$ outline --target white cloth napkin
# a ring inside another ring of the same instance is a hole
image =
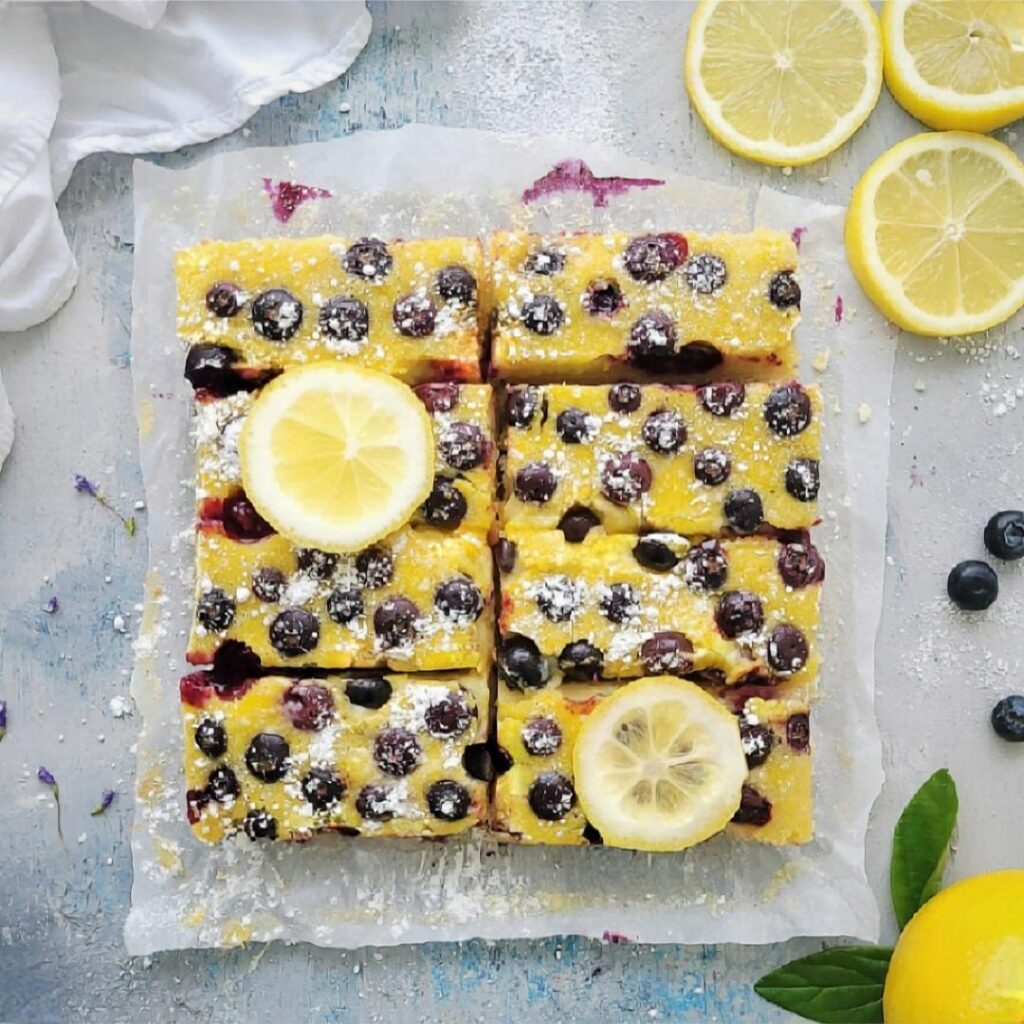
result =
[[[364,46],[372,24],[363,2],[169,2],[165,0],[94,0],[90,3],[6,4],[0,0],[0,333],[23,330],[48,318],[68,299],[78,271],[56,214],[55,199],[63,190],[77,161],[96,151],[135,153],[170,150],[209,140],[236,129],[261,106],[286,93],[307,91],[343,74]],[[4,428],[0,421],[0,465],[6,453]],[[0,382],[0,414],[7,407]]]

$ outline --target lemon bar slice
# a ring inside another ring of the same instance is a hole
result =
[[[296,678],[276,676],[218,684],[211,672],[197,672],[183,678],[180,685],[188,816],[196,838],[212,843],[239,832],[253,839],[301,840],[326,830],[353,835],[442,837],[466,831],[486,820],[486,782],[474,778],[463,765],[467,752],[486,738],[490,704],[487,677],[471,674]]]
[[[525,233],[496,233],[489,242],[491,302],[493,306],[493,367],[498,377],[524,381],[574,381],[643,380],[655,377],[783,377],[791,373],[797,360],[792,334],[799,317],[800,289],[796,276],[797,250],[788,234],[761,229],[747,234],[704,235],[699,233],[534,235]]]
[[[494,528],[497,446],[495,437],[493,392],[490,385],[449,383],[423,384],[415,389],[432,417],[435,448],[435,482],[429,498],[414,516],[412,523],[449,531],[477,531],[486,535]],[[235,538],[245,539],[250,506],[243,490],[238,445],[242,426],[257,393],[239,392],[223,397],[197,396],[195,421],[197,513],[201,519],[220,519]]]
[[[485,537],[470,532],[454,535],[431,529],[403,529],[355,555],[340,555],[294,547],[285,537],[273,533],[245,542],[227,536],[221,523],[201,523],[196,534],[196,601],[187,658],[192,664],[210,663],[225,640],[237,640],[252,650],[265,667],[317,666],[324,669],[386,667],[398,671],[483,670],[490,660],[493,630],[491,553]]]
[[[642,536],[590,533],[580,544],[569,544],[559,531],[539,531],[509,530],[497,549],[501,578],[500,643],[497,658],[499,672],[507,683],[522,690],[543,688],[561,679],[587,681],[667,674],[703,681],[709,685],[770,687],[784,695],[811,693],[820,663],[816,633],[824,565],[819,554],[803,534],[783,540],[763,536],[701,541],[665,533]]]
[[[254,368],[282,368],[322,360],[354,360],[362,366],[389,373],[410,384],[430,380],[479,381],[481,352],[478,290],[482,275],[482,245],[474,238],[392,241],[321,236],[312,238],[271,238],[236,241],[208,241],[177,252],[178,334],[187,344],[206,348],[204,385],[216,387],[217,349],[226,374]]]
[[[504,523],[542,529],[561,527],[567,538],[577,540],[598,524],[608,532],[669,531],[690,534],[750,533],[766,525],[782,529],[807,529],[817,521],[822,398],[818,389],[794,383],[776,384],[727,382],[702,386],[618,383],[611,385],[520,385],[507,394]]]

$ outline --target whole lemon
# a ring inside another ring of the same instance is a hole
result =
[[[894,951],[886,981],[883,1002],[885,1024],[1020,1024],[1024,1021],[1024,870],[1003,870],[972,877],[944,889],[917,912],[901,934]]]

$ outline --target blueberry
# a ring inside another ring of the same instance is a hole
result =
[[[684,265],[683,272],[686,281],[690,288],[699,294],[711,294],[723,287],[727,279],[727,270],[725,262],[722,258],[712,253],[702,252],[691,254]]]
[[[196,614],[197,621],[208,630],[220,632],[228,629],[234,621],[236,609],[235,601],[219,588],[212,588],[199,597]]]
[[[547,659],[542,655],[536,643],[530,638],[517,634],[512,634],[501,641],[497,656],[497,664],[500,675],[512,690],[521,690],[544,688],[550,677],[550,666]]]
[[[339,341],[360,342],[367,338],[369,330],[369,310],[364,303],[354,297],[336,296],[327,300],[319,310],[318,325],[321,332],[328,337]]]
[[[430,704],[424,712],[424,720],[428,731],[433,737],[444,738],[462,735],[469,727],[476,713],[470,709],[462,692],[458,690],[452,690],[439,700]]]
[[[767,760],[771,752],[774,741],[774,734],[770,728],[760,723],[750,723],[741,719],[739,727],[741,742],[746,757],[747,767],[751,769],[759,766]]]
[[[772,814],[772,805],[770,801],[750,785],[743,784],[741,794],[741,804],[731,820],[735,823],[758,826],[762,826],[768,823]]]
[[[681,415],[675,411],[663,409],[649,414],[642,428],[642,434],[645,444],[653,451],[660,454],[671,454],[679,450],[684,444],[687,438],[687,428]]]
[[[1016,560],[1024,557],[1024,512],[1008,510],[995,513],[986,525],[984,533],[984,542],[987,549],[993,556],[1006,560]]]
[[[581,543],[592,529],[600,525],[601,520],[591,509],[581,506],[573,506],[563,514],[558,524],[558,529],[562,531],[566,541],[570,543]]]
[[[1011,742],[1024,742],[1024,696],[1018,695],[1011,695],[1000,700],[994,707],[991,714],[991,720],[993,728],[1000,737]]]
[[[458,303],[467,306],[475,304],[477,293],[477,282],[473,274],[467,269],[460,265],[451,265],[444,268],[439,272],[437,280],[437,289],[442,299],[446,302]]]
[[[248,745],[245,755],[246,764],[250,772],[259,780],[266,783],[273,783],[283,778],[287,772],[290,753],[290,746],[283,737],[274,733],[258,733]]]
[[[562,821],[576,803],[576,795],[571,781],[562,774],[555,772],[542,772],[533,783],[528,790],[528,802],[535,815],[542,820],[551,821]]]
[[[496,777],[495,758],[490,745],[485,742],[467,744],[464,750],[462,758],[462,765],[469,776],[480,781],[490,782]]]
[[[590,440],[593,432],[588,414],[582,409],[571,407],[560,412],[556,419],[556,431],[560,439],[567,444],[579,444]]]
[[[243,831],[250,840],[254,841],[264,839],[273,841],[277,839],[278,831],[276,819],[263,809],[253,809],[248,811],[243,822]]]
[[[985,563],[977,560],[967,560],[958,564],[950,571],[947,581],[947,593],[951,600],[961,609],[969,611],[979,611],[988,608],[998,597],[998,579],[993,569]]]
[[[229,700],[232,693],[258,676],[261,670],[261,661],[249,646],[236,640],[224,640],[215,651],[211,674],[213,685],[217,692]]]
[[[500,571],[504,573],[509,573],[513,571],[516,561],[517,548],[515,542],[509,540],[505,538],[501,538],[497,542],[494,548],[494,552],[495,560]]]
[[[365,613],[365,602],[361,591],[354,588],[335,587],[327,597],[326,606],[328,615],[332,621],[340,625],[347,625]]]
[[[792,715],[787,719],[786,729],[787,741],[791,748],[800,752],[804,751],[808,748],[810,740],[809,731],[809,715],[801,712]]]
[[[688,244],[683,236],[675,234],[651,234],[634,238],[628,245],[624,255],[624,264],[628,272],[635,280],[647,283],[654,283],[664,280],[687,258]]]
[[[377,238],[365,237],[359,240],[348,249],[342,258],[342,266],[348,272],[360,278],[374,282],[382,281],[392,269],[393,259],[385,243]]]
[[[551,276],[559,272],[564,268],[566,257],[564,252],[550,248],[541,248],[533,251],[528,255],[524,263],[524,268],[527,273],[543,276]]]
[[[454,529],[460,525],[468,511],[468,504],[465,497],[452,480],[436,475],[431,493],[421,507],[421,512],[426,522],[433,526],[446,529]]]
[[[667,372],[673,369],[672,362],[678,335],[676,327],[671,318],[658,309],[642,314],[632,326],[627,348],[627,354],[630,362],[639,367],[654,373]]]
[[[808,393],[798,384],[778,386],[770,393],[764,404],[764,418],[771,430],[780,437],[796,436],[807,428],[812,418],[811,402]]]
[[[194,735],[196,745],[206,757],[217,758],[222,756],[227,750],[227,739],[226,732],[222,724],[210,718],[204,718],[197,726]]]
[[[600,474],[602,493],[611,501],[620,505],[627,505],[636,501],[651,488],[653,475],[650,466],[644,459],[632,453],[610,458],[602,465]]]
[[[548,756],[556,752],[561,746],[563,739],[562,731],[555,719],[548,717],[538,717],[530,720],[521,728],[520,736],[524,747],[528,753],[534,756]]]
[[[539,394],[536,388],[529,386],[522,386],[509,389],[507,394],[506,413],[508,421],[511,426],[522,428],[529,426],[532,422],[539,404]]]
[[[240,310],[243,300],[241,289],[237,284],[230,282],[217,282],[208,289],[205,298],[205,304],[208,311],[217,317],[226,318],[235,316]]]
[[[485,460],[487,449],[487,442],[480,428],[472,423],[459,421],[446,425],[441,434],[438,445],[439,453],[447,465],[457,470],[468,471],[482,464]]]
[[[785,309],[794,306],[799,308],[801,300],[801,291],[792,271],[786,270],[773,276],[769,288],[769,298],[772,304],[781,309]]]
[[[244,493],[235,493],[225,499],[222,509],[222,522],[226,535],[232,539],[244,542],[252,542],[270,536],[276,532],[268,522],[264,520]]]
[[[724,550],[716,540],[707,540],[691,548],[686,554],[683,573],[687,586],[693,591],[702,592],[718,590],[725,584],[728,573],[728,563]]]
[[[397,300],[392,307],[392,320],[395,328],[402,336],[412,338],[422,338],[431,335],[436,327],[437,310],[433,302],[423,294],[412,293]]]
[[[279,653],[286,657],[294,657],[311,652],[318,645],[320,632],[317,618],[304,608],[287,608],[274,619],[269,628],[269,638],[272,645]]]
[[[391,649],[406,646],[414,640],[418,631],[417,624],[421,617],[419,609],[414,602],[403,596],[394,596],[386,599],[374,612],[373,621],[375,633],[382,647],[386,649]]]
[[[450,412],[459,406],[461,395],[460,385],[452,382],[441,382],[439,383],[428,383],[417,386],[414,391],[425,407],[432,414]]]
[[[666,673],[681,676],[693,669],[693,645],[684,634],[673,631],[663,631],[654,634],[640,646],[640,658],[646,672],[653,675]]]
[[[394,574],[394,564],[392,556],[389,550],[381,546],[374,545],[359,552],[355,560],[355,567],[360,585],[372,589],[376,589],[386,586],[392,581]]]
[[[266,603],[276,603],[280,600],[282,592],[285,586],[285,577],[281,571],[272,567],[262,567],[254,572],[251,579],[253,593],[262,601]]]
[[[513,488],[515,494],[521,501],[539,504],[547,503],[553,495],[557,485],[557,481],[550,467],[545,462],[532,462],[527,464],[518,471],[514,477]]]
[[[481,615],[484,603],[480,590],[476,584],[466,576],[459,575],[443,582],[435,590],[434,603],[443,618],[460,626],[465,626],[477,620]]]
[[[621,624],[637,617],[640,612],[640,607],[636,592],[629,583],[617,582],[609,585],[602,595],[599,601],[599,607],[603,615],[612,623]]]
[[[697,374],[706,373],[718,366],[725,360],[722,353],[716,346],[704,341],[691,341],[678,349],[674,362],[674,369],[681,374]]]
[[[707,448],[695,453],[693,467],[695,479],[709,486],[717,486],[725,482],[731,474],[731,459],[724,450],[712,448]]]
[[[297,565],[299,570],[315,580],[325,580],[331,577],[335,571],[339,560],[338,555],[313,548],[299,548],[297,552]]]
[[[380,732],[374,741],[373,752],[374,761],[381,770],[387,774],[398,777],[406,776],[415,770],[422,761],[422,752],[419,744],[414,735],[406,729],[398,727],[389,727]]]
[[[732,591],[724,593],[718,603],[715,614],[715,620],[721,633],[728,638],[735,639],[743,635],[758,632],[764,624],[764,613],[762,603],[756,595],[745,591]]]
[[[427,804],[432,814],[440,820],[452,822],[464,819],[468,814],[471,803],[471,797],[466,787],[456,781],[448,779],[443,779],[431,784],[427,791]]]
[[[551,621],[557,623],[568,622],[579,609],[580,599],[579,588],[568,575],[556,574],[543,578],[536,590],[535,600],[542,613]]]
[[[804,458],[792,460],[787,466],[785,473],[785,486],[788,493],[796,499],[802,502],[814,501],[818,497],[820,482],[819,461],[815,459]]]
[[[714,416],[723,417],[730,416],[743,405],[745,398],[745,388],[743,384],[731,382],[722,382],[703,386],[698,391],[699,400],[705,409]]]
[[[621,289],[615,281],[607,280],[598,280],[590,283],[582,297],[582,304],[585,311],[594,316],[612,316],[626,305]]]
[[[394,816],[394,806],[391,800],[390,791],[387,787],[376,785],[367,785],[361,790],[356,799],[355,804],[357,811],[363,819],[378,822],[385,822],[391,820]]]
[[[251,312],[253,326],[257,333],[271,341],[287,341],[299,331],[303,320],[303,305],[297,298],[285,289],[271,289],[260,294],[253,300]]]
[[[392,694],[392,687],[389,681],[381,676],[367,676],[347,679],[345,687],[346,696],[351,704],[370,710],[377,710],[384,706],[390,699]]]
[[[285,712],[294,727],[302,731],[317,732],[326,727],[333,718],[335,713],[334,701],[331,692],[320,683],[305,681],[296,681],[283,694],[283,703]]]
[[[241,790],[236,774],[231,768],[225,765],[220,765],[212,770],[208,777],[206,792],[209,798],[219,803],[228,803],[239,796]]]
[[[534,333],[541,336],[549,336],[561,327],[565,318],[563,307],[555,298],[547,295],[541,295],[535,297],[524,304],[521,314],[522,321],[527,328]]]
[[[234,368],[239,358],[238,353],[233,349],[225,346],[211,345],[194,345],[189,348],[186,358],[184,376],[196,390],[205,390],[221,395],[228,394],[238,389],[238,377]]]
[[[635,411],[640,407],[642,396],[640,388],[636,385],[628,383],[619,383],[611,386],[608,391],[608,404],[611,410],[620,413],[629,413]]]
[[[679,563],[679,557],[668,544],[654,536],[647,535],[640,538],[632,551],[634,557],[638,563],[646,568],[660,572],[666,572],[674,568]]]
[[[789,675],[799,670],[806,664],[809,651],[808,641],[801,630],[791,624],[782,624],[774,628],[770,635],[767,648],[767,658],[769,666],[779,675]]]
[[[591,845],[598,846],[604,845],[604,841],[600,832],[588,821],[585,825],[582,834],[582,836],[587,843]]]
[[[580,639],[567,643],[558,656],[557,661],[566,681],[597,681],[603,672],[604,656],[602,651],[589,641]]]
[[[761,500],[757,493],[747,488],[730,492],[725,500],[723,509],[726,521],[737,533],[746,534],[755,532],[763,523],[763,508]]]
[[[327,811],[342,800],[346,790],[344,783],[334,771],[324,767],[314,766],[309,771],[301,780],[300,787],[303,796],[310,804],[314,811],[321,812]]]
[[[202,815],[210,800],[210,795],[207,789],[190,789],[186,791],[186,803],[187,819],[190,824],[195,825],[201,820]]]
[[[798,589],[824,580],[825,568],[824,563],[816,548],[808,541],[801,542],[788,542],[780,548],[777,565],[781,578],[788,587]]]

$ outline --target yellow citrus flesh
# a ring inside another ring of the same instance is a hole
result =
[[[403,526],[429,493],[433,477],[433,437],[429,415],[410,388],[388,375],[349,366],[324,363],[287,371],[262,390],[246,420],[239,443],[243,483],[248,497],[263,517],[293,543],[338,552],[355,551]]]
[[[903,141],[879,157],[856,185],[847,215],[845,234],[847,255],[860,284],[883,313],[903,329],[930,336],[962,335],[985,330],[1007,319],[1024,304],[1024,165],[1007,146],[984,136],[960,132],[922,134]]]
[[[581,726],[573,753],[575,787],[583,811],[608,845],[659,852],[678,851],[703,841],[723,829],[738,809],[747,768],[735,716],[693,683],[663,675],[626,684],[598,704]]]
[[[1024,116],[1024,4],[1019,0],[887,0],[882,17],[885,80],[897,101],[916,118],[936,129],[988,132]]]
[[[878,100],[882,79],[882,47],[878,19],[867,0],[702,0],[691,18],[685,58],[685,78],[691,101],[711,134],[728,149],[752,160],[780,166],[806,164],[823,157],[844,143],[866,119]]]
[[[886,980],[883,1002],[885,1024],[1017,1024],[1024,1021],[1024,924],[1020,913],[1024,902],[1024,870],[1005,870],[972,877],[943,890],[919,910],[901,934],[894,952]]]

